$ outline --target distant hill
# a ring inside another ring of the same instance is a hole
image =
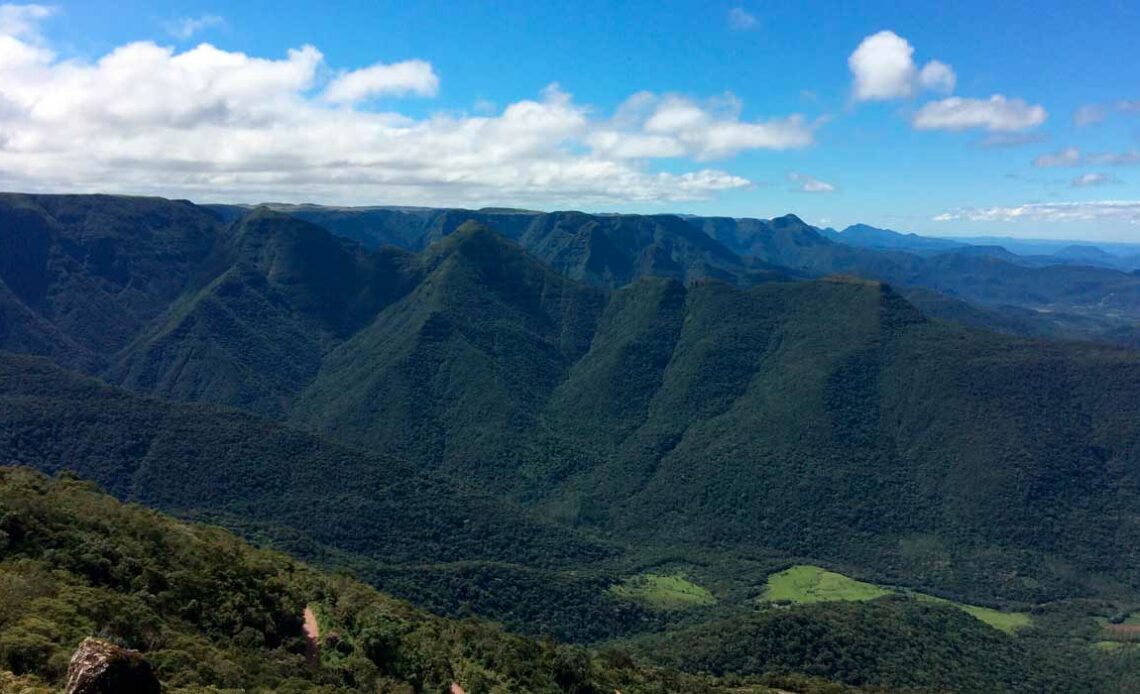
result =
[[[1105,336],[1120,330],[1129,331],[1140,321],[1140,286],[1136,275],[1108,268],[1059,262],[1055,259],[1044,262],[1012,256],[1005,248],[973,246],[920,255],[899,250],[862,248],[834,242],[793,215],[767,220],[716,218],[686,218],[737,253],[816,276],[848,274],[886,281],[897,287],[928,289],[965,301],[989,307],[1011,306],[1040,312],[1079,314],[1097,326],[1081,335],[1091,339],[1112,339]],[[1058,326],[1057,334],[1067,334],[1066,326]]]
[[[845,244],[867,248],[902,250],[919,253],[960,248],[966,244],[953,240],[934,237],[926,237],[911,233],[903,233],[887,229],[878,228],[863,224],[856,224],[847,227],[840,232],[832,230],[824,235],[833,240]]]

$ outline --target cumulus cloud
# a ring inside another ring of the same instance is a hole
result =
[[[352,103],[383,95],[400,95],[415,94],[421,96],[434,96],[438,93],[439,79],[430,63],[422,60],[409,60],[392,64],[377,63],[369,67],[347,72],[335,78],[326,88],[323,94],[325,100],[334,103]]]
[[[1033,165],[1040,168],[1046,168],[1089,165],[1090,166],[1126,166],[1140,163],[1140,150],[1133,150],[1121,152],[1083,153],[1078,147],[1068,147],[1058,151],[1040,155],[1033,160]]]
[[[1005,132],[1023,130],[1038,126],[1046,120],[1048,114],[1041,105],[1031,105],[1020,99],[1008,99],[1001,95],[994,95],[987,99],[977,99],[953,97],[927,103],[913,116],[912,125],[918,130],[959,130],[979,128],[989,131]]]
[[[950,66],[936,60],[932,60],[923,67],[919,74],[919,84],[925,89],[947,94],[953,92],[957,81],[957,76]]]
[[[814,126],[798,115],[753,122],[740,120],[741,103],[734,97],[727,95],[707,104],[700,104],[690,99],[675,95],[658,96],[642,92],[628,100],[619,110],[620,118],[637,118],[636,114],[639,109],[648,116],[640,124],[640,133],[633,137],[669,142],[678,150],[701,161],[728,157],[745,150],[757,149],[780,150],[803,148],[813,144]]]
[[[1070,187],[1081,188],[1086,187],[1101,186],[1110,184],[1119,183],[1119,180],[1111,174],[1090,172],[1075,177],[1070,183]]]
[[[785,150],[807,147],[813,143],[816,124],[810,124],[800,115],[761,121],[745,121],[740,119],[741,104],[734,96],[727,95],[702,103],[677,95],[659,95],[649,92],[640,92],[627,99],[618,109],[613,118],[593,129],[586,139],[596,153],[620,159],[688,157],[703,161],[728,157],[749,149]]]
[[[741,7],[734,7],[729,12],[729,23],[731,28],[740,31],[745,31],[758,27],[758,21],[756,17]]]
[[[865,38],[848,58],[848,64],[854,78],[854,99],[859,100],[887,100],[911,97],[924,88],[944,93],[952,92],[956,84],[956,75],[950,66],[937,60],[929,61],[920,71],[913,59],[914,49],[908,41],[891,31],[885,30]]]
[[[226,27],[225,19],[217,15],[207,14],[196,17],[183,18],[164,24],[165,28],[168,34],[177,39],[186,40],[201,32],[211,28]]]
[[[39,40],[39,23],[54,14],[54,7],[33,4],[23,5],[2,4],[0,8],[0,35],[18,38]]]
[[[776,150],[810,146],[817,126],[797,115],[757,120],[742,119],[739,101],[729,96],[702,103],[675,95],[638,94],[608,118],[554,85],[537,95],[473,116],[445,112],[419,117],[358,104],[380,94],[434,94],[440,82],[429,62],[383,64],[337,73],[314,46],[302,46],[276,58],[257,57],[204,44],[183,52],[147,41],[120,46],[95,60],[61,59],[37,40],[36,22],[50,15],[49,10],[0,10],[0,89],[0,186],[8,189],[131,192],[241,201],[306,199],[342,204],[396,201],[412,204],[469,204],[646,202],[704,199],[718,191],[751,186],[746,178],[691,163],[728,157],[746,150]],[[651,165],[661,158],[675,159],[665,171],[655,171]]]
[[[1140,225],[1140,201],[1091,201],[1089,202],[1065,202],[1035,203],[1009,207],[963,208],[935,216],[932,221],[966,221],[981,222],[996,221],[1000,222],[1021,221],[1044,222],[1105,221],[1122,221]]]
[[[831,184],[802,173],[793,171],[788,173],[787,179],[794,184],[794,190],[801,192],[814,193],[830,193],[836,190],[835,186]]]

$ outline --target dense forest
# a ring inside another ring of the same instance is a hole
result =
[[[849,247],[791,217],[767,221],[537,213],[202,206],[156,198],[4,195],[1,200],[0,326],[0,463],[91,480],[116,498],[228,529],[294,556],[272,560],[340,570],[457,622],[430,622],[482,634],[488,617],[515,634],[592,645],[588,652],[491,631],[520,649],[546,649],[590,666],[583,682],[610,688],[614,663],[651,663],[703,676],[785,678],[791,690],[815,676],[842,686],[971,691],[1110,690],[1134,671],[1137,652],[1125,642],[1140,605],[1140,467],[1140,356],[1118,345],[1031,338],[1056,332],[1036,321],[1011,324],[1008,302],[1089,310],[1107,286],[1116,313],[1132,311],[1127,275],[1093,287],[1091,270],[1065,264],[1061,293],[1045,296],[1050,266],[1019,266],[986,302],[963,289],[898,275],[903,251]],[[352,608],[302,590],[286,597],[318,606],[346,637],[327,686],[353,686],[387,676],[421,690],[446,685],[444,671],[419,661],[398,672],[357,648]],[[774,607],[760,598],[771,575],[806,562],[896,590],[888,599]],[[55,683],[79,632],[102,622],[91,616],[52,628],[36,668],[5,666]],[[1031,625],[1008,635],[950,607],[907,599],[910,591],[1004,614],[1028,615]],[[288,620],[249,642],[292,659],[298,647],[295,601]],[[113,504],[73,479],[52,482],[14,471],[22,495],[30,486]],[[971,275],[970,264],[931,252],[904,259],[906,267]],[[486,689],[527,690],[521,674],[481,663]],[[113,633],[128,646],[162,651],[140,635]],[[284,665],[265,677],[281,686],[296,675]],[[211,675],[178,686],[235,686]],[[349,581],[297,567],[308,581]],[[454,648],[436,631],[422,649]],[[131,550],[143,566],[152,545]],[[356,583],[343,594],[376,596]],[[150,621],[182,617],[159,610]]]
[[[57,480],[20,468],[0,468],[0,668],[11,673],[0,685],[6,691],[48,691],[62,681],[72,649],[91,633],[143,652],[169,691],[200,691],[208,686],[229,690],[300,692],[327,691],[445,691],[454,681],[473,694],[497,691],[608,693],[617,688],[633,692],[768,692],[768,688],[744,679],[716,680],[638,666],[619,650],[598,653],[512,636],[481,620],[452,621],[434,617],[346,577],[318,572],[280,553],[254,548],[219,528],[178,522],[141,507],[122,505],[85,482],[66,476]],[[318,663],[306,663],[302,614],[307,606],[316,613],[322,634]],[[805,680],[803,692],[824,687]]]

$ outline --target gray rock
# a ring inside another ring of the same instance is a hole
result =
[[[149,664],[138,651],[121,647],[106,641],[89,637],[82,642],[70,660],[65,694],[161,694],[161,686]]]

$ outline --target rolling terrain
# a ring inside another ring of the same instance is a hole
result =
[[[809,674],[855,686],[954,688],[982,692],[986,681],[1038,688],[1076,677],[1066,666],[1101,642],[1099,623],[1140,607],[1140,411],[1140,355],[1124,347],[1002,334],[1050,334],[1050,325],[1028,319],[1011,331],[1004,300],[1130,313],[1132,286],[1123,272],[1082,266],[1006,268],[993,257],[863,249],[834,242],[796,218],[742,220],[457,210],[197,207],[185,202],[86,196],[3,196],[4,239],[23,255],[0,266],[0,403],[0,462],[90,478],[118,498],[221,525],[326,566],[346,568],[375,585],[447,616],[484,615],[517,632],[591,643],[662,644],[660,662],[696,672]],[[756,605],[771,576],[794,565],[815,565],[901,592],[857,606],[823,603],[784,613]],[[721,656],[792,633],[835,636],[823,650],[848,654],[837,660],[812,649]],[[880,621],[889,630],[906,623],[930,649],[871,648],[860,623]],[[1010,635],[963,614],[945,599],[989,610],[1005,619],[1033,613],[1032,626]],[[946,659],[956,646],[969,655],[959,667],[922,671],[915,662]],[[933,306],[962,318],[939,320]]]
[[[451,621],[430,615],[345,577],[322,573],[279,553],[255,548],[214,527],[182,523],[135,505],[121,505],[86,482],[68,478],[54,480],[22,468],[0,467],[0,687],[0,691],[41,692],[60,691],[74,645],[92,633],[143,653],[168,692],[192,692],[225,690],[299,692],[450,691],[601,692],[772,692],[757,679],[732,678],[728,681],[641,666],[620,652],[599,653],[520,638],[480,620]],[[302,616],[314,621],[325,636],[307,650]],[[820,691],[827,683],[799,678],[800,691]]]

